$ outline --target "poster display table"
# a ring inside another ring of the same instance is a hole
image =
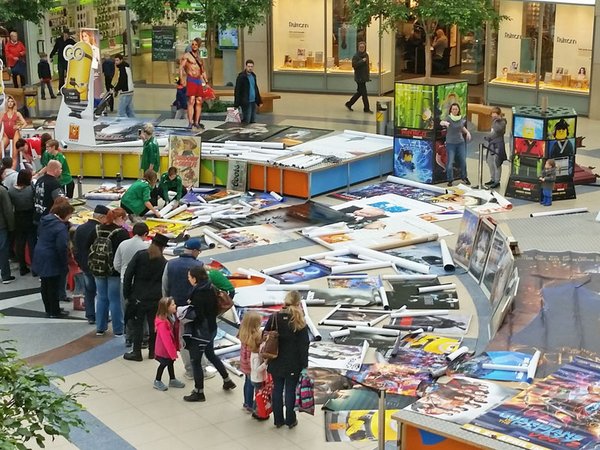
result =
[[[522,448],[498,441],[463,429],[457,424],[406,410],[401,410],[392,415],[392,419],[396,420],[399,432],[399,450],[469,450],[486,449],[509,450],[517,450]]]

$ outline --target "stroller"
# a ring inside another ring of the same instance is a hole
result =
[[[112,91],[112,90],[108,92],[104,94],[104,95],[96,106],[94,110],[94,114],[95,116],[99,116],[104,114],[107,107],[114,102],[114,95]]]

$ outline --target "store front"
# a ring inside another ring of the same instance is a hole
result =
[[[370,72],[371,82],[366,85],[370,94],[377,94],[392,91],[394,84],[394,33],[385,32],[380,36],[380,25],[378,20],[363,29],[359,29],[350,23],[347,5],[347,0],[297,0],[293,2],[276,2],[273,7],[270,27],[271,55],[271,89],[276,90],[311,92],[354,92],[356,88],[351,61],[356,51],[358,42],[365,40],[370,59]]]
[[[499,13],[512,19],[501,22],[497,34],[488,31],[487,42],[491,44],[487,47],[486,68],[486,103],[497,105],[541,105],[543,97],[547,97],[550,106],[569,106],[575,108],[578,114],[588,115],[590,99],[589,82],[591,75],[595,6],[595,0],[565,1],[557,3],[543,1],[527,2],[516,0],[500,0]]]

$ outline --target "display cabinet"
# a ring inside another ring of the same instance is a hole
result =
[[[483,32],[479,31],[474,33],[472,32],[464,35],[461,40],[461,78],[466,79],[468,83],[473,85],[482,84],[484,77],[484,41]]]

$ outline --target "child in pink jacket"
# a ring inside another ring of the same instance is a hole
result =
[[[159,363],[154,384],[154,388],[161,391],[166,391],[169,387],[178,388],[184,388],[186,384],[175,378],[174,369],[174,362],[177,358],[177,352],[179,349],[178,329],[179,325],[175,315],[177,307],[173,298],[169,297],[163,297],[159,302],[154,324],[156,332],[155,351],[155,358]],[[170,380],[168,387],[161,381],[163,372],[167,368]]]

